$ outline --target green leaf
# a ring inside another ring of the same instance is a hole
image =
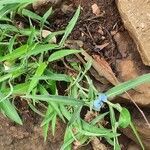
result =
[[[63,46],[64,43],[67,38],[72,31],[78,19],[80,12],[80,8],[82,7],[79,6],[76,12],[75,13],[75,14],[69,23],[65,30],[65,33],[59,44],[61,46]]]
[[[14,59],[18,58],[23,55],[27,52],[28,46],[27,45],[23,45],[13,51],[11,52],[13,53],[10,53],[0,58],[0,62],[8,60],[16,60]]]
[[[44,125],[43,128],[44,141],[46,141],[48,133],[49,125],[48,123]]]
[[[71,114],[66,108],[64,105],[60,105],[60,109],[63,115],[64,117],[65,115],[65,118],[69,121],[71,118]]]
[[[33,110],[32,111],[36,113],[41,116],[43,116],[45,115],[36,108],[34,108],[36,107],[29,102],[28,103],[29,107]]]
[[[54,44],[37,44],[37,45],[26,53],[27,54],[23,56],[20,58],[29,57],[33,55],[35,56],[36,55],[41,53],[46,52],[50,50],[57,49],[58,47],[58,45]]]
[[[107,134],[111,134],[109,133],[101,133],[91,132],[79,129],[79,132],[86,136],[94,136],[92,137],[98,136],[103,137],[107,135]]]
[[[22,83],[20,84],[15,85],[17,86],[13,86],[13,90],[12,95],[21,95],[26,94],[27,90],[29,86],[29,83]],[[7,95],[9,93],[10,89],[8,88],[3,89],[1,92],[4,94],[2,95]]]
[[[10,73],[2,76],[0,76],[0,82],[2,82],[12,77],[12,74]]]
[[[130,122],[130,126],[134,133],[142,149],[143,150],[145,150],[144,146],[137,131],[133,123],[134,122]]]
[[[40,20],[42,20],[42,17],[31,11],[26,9],[23,9],[21,13],[22,13],[22,15],[26,16],[34,20],[42,21]]]
[[[15,108],[10,102],[8,99],[5,100],[0,103],[1,110],[2,109],[7,116],[12,120],[21,125],[22,125],[22,122]]]
[[[43,74],[43,73],[47,66],[45,63],[40,63],[36,71],[34,76],[35,78],[32,79],[29,85],[29,88],[27,93],[29,94],[37,85],[39,80],[38,79],[38,78],[35,77],[39,77]]]
[[[23,98],[27,98],[36,99],[42,101],[51,102],[55,102],[60,104],[71,105],[82,105],[85,103],[83,101],[79,100],[66,96],[59,96],[55,95],[57,96],[53,95],[33,95],[35,96],[29,95],[25,95],[27,96],[22,96]]]
[[[107,112],[99,115],[91,121],[91,124],[94,125],[104,118],[109,112]]]
[[[70,131],[69,127],[67,127],[65,133],[64,140],[64,144],[62,145],[60,150],[71,150],[72,149],[72,145],[71,144],[73,143],[74,139],[72,136],[71,132]]]
[[[39,79],[37,80],[49,80],[60,81],[71,82],[71,77],[65,74],[59,74],[54,73],[46,75],[39,77],[33,77],[30,79],[37,78]]]
[[[49,102],[48,108],[47,111],[54,110],[52,111],[56,111],[57,115],[65,122],[65,120],[62,113],[61,112],[60,107],[59,109],[59,104],[58,104],[54,102]],[[49,94],[45,88],[41,85],[40,85],[39,89],[40,87],[40,93],[43,94]],[[55,91],[54,95],[56,93]],[[50,109],[50,110],[49,110],[49,109]]]
[[[34,43],[34,39],[36,36],[36,31],[34,27],[30,27],[31,29],[31,33],[28,38],[27,44],[30,46],[32,46],[32,43]]]
[[[109,105],[110,116],[111,126],[114,127],[116,122],[116,118],[115,113],[113,107]]]
[[[3,5],[17,3],[32,3],[36,1],[37,0],[6,0],[8,1],[4,0],[1,0],[0,6],[1,5]]]
[[[16,36],[15,36],[10,39],[8,49],[10,53],[12,53],[14,44],[15,44]]]
[[[0,18],[4,17],[5,16],[13,10],[17,8],[19,6],[15,4],[7,4],[9,5],[4,5],[6,6],[2,7],[2,9],[0,9]],[[0,3],[0,5],[1,5],[1,4]]]
[[[80,114],[82,107],[83,106],[80,106],[75,109],[73,114],[72,115],[71,119],[69,121],[68,126],[70,126],[78,119],[80,119]]]
[[[52,13],[52,6],[43,16],[41,22],[41,28],[43,28],[44,24],[48,18]]]
[[[128,127],[131,122],[131,116],[129,112],[126,108],[122,108],[122,111],[120,113],[119,122],[118,122],[120,127],[124,128]]]
[[[120,84],[118,85],[117,85],[111,89],[106,92],[107,97],[113,97],[123,93],[124,92],[136,87],[137,86],[138,86],[146,82],[150,82],[150,73],[146,74],[145,74],[136,78]]]
[[[85,135],[92,136],[98,136],[105,137],[106,136],[112,138],[118,136],[118,134],[116,133],[111,133],[113,132],[109,129],[101,128],[99,128],[88,123],[82,120],[82,127],[83,127],[81,132],[83,133],[83,131]]]
[[[57,119],[57,114],[55,114],[52,119],[51,124],[53,137],[55,134],[56,125],[57,121],[56,123]]]
[[[44,127],[45,125],[50,123],[50,121],[52,121],[54,114],[51,114],[55,112],[53,112],[50,114],[46,114],[45,118],[44,119],[41,124],[41,127]]]
[[[67,50],[63,50],[57,51],[50,55],[49,59],[47,60],[50,62],[61,59],[62,58],[66,56],[71,54],[75,54],[81,52],[81,50],[74,50],[70,49],[72,50],[65,49]]]

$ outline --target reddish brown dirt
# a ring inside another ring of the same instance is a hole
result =
[[[63,123],[58,122],[57,125],[56,134],[54,138],[50,133],[48,136],[48,138],[46,142],[44,142],[42,130],[39,125],[40,121],[36,124],[34,124],[34,120],[31,121],[33,122],[28,121],[24,122],[24,125],[22,126],[17,125],[10,122],[8,119],[4,118],[4,116],[0,115],[0,123],[1,121],[0,128],[0,150],[36,150],[34,149],[41,150],[59,150],[61,145],[63,141],[64,129],[65,129]]]

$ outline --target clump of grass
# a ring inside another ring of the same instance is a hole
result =
[[[88,122],[81,118],[80,113],[84,106],[88,107],[92,111],[93,107],[93,103],[99,94],[87,73],[91,66],[90,61],[82,67],[74,61],[73,68],[78,74],[76,77],[58,73],[51,67],[53,62],[60,60],[65,56],[81,52],[83,50],[67,49],[64,46],[65,41],[73,29],[78,19],[80,12],[80,5],[65,30],[55,32],[51,33],[45,38],[42,37],[42,30],[50,24],[47,19],[53,12],[51,7],[42,17],[25,8],[29,3],[29,1],[16,1],[8,1],[7,3],[3,1],[0,5],[0,49],[1,47],[0,56],[0,89],[1,87],[0,96],[0,109],[4,114],[17,123],[23,125],[22,120],[12,102],[16,97],[20,97],[22,100],[27,101],[30,108],[35,112],[43,117],[43,120],[41,124],[44,134],[44,139],[46,140],[48,133],[49,126],[51,125],[53,136],[55,133],[56,121],[58,117],[67,124],[66,130],[64,138],[64,143],[61,148],[67,150],[71,149],[72,143],[75,141],[79,141],[81,145],[90,141],[91,137],[100,137],[105,139],[109,144],[113,146],[115,150],[121,149],[118,140],[119,135],[118,130],[120,128],[125,128],[129,126],[132,128],[140,143],[142,148],[144,148],[140,139],[135,129],[129,112],[126,108],[122,107],[118,104],[114,104],[110,101],[105,101],[109,108],[109,111],[104,113],[99,113],[96,118]],[[110,99],[144,82],[150,82],[150,74],[146,74],[136,79],[121,84],[109,90],[105,94],[109,100]],[[19,28],[14,23],[16,14],[17,15],[28,20],[29,26],[26,28]],[[64,96],[59,95],[59,89],[56,84],[60,81],[66,83],[67,89]],[[103,125],[99,123],[105,116],[110,116],[111,129],[106,129]],[[59,43],[49,43],[56,35],[62,35],[62,38]],[[44,103],[46,109],[46,113],[41,112],[36,106],[40,103]],[[120,114],[119,119],[117,119],[114,110],[117,110]],[[86,82],[86,87],[81,83]],[[34,26],[34,21],[37,25]]]

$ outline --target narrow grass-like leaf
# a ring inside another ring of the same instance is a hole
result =
[[[49,114],[48,116],[47,114],[41,124],[41,127],[43,127],[47,124],[49,124],[53,117],[53,114]],[[54,112],[53,111],[53,113],[54,113]]]
[[[54,102],[49,102],[48,108],[47,111],[51,111],[49,109],[56,111],[58,116],[65,122],[65,120],[62,113],[61,112],[59,106],[60,105]],[[41,85],[40,86],[40,93],[43,94],[48,95],[49,94],[45,88]],[[53,94],[54,94],[57,92],[55,91]],[[45,117],[46,119],[46,116]]]
[[[34,20],[36,20],[40,22],[42,19],[42,17],[35,13],[29,10],[25,9],[22,10],[22,15],[26,16]]]
[[[11,11],[17,8],[18,6],[15,4],[7,4],[9,5],[5,5],[1,10],[0,8],[0,18],[1,18],[5,15],[6,15]]]
[[[116,122],[116,118],[115,113],[113,107],[109,105],[110,116],[111,126],[114,127]]]
[[[7,24],[0,24],[0,29],[2,30],[6,30],[8,33],[8,31],[11,32],[19,32],[19,31],[15,26]]]
[[[49,125],[50,124],[45,124],[43,127],[43,129],[44,141],[46,141],[48,133]]]
[[[68,121],[71,119],[71,115],[69,111],[68,111],[64,105],[60,105],[60,109],[62,113]]]
[[[118,122],[120,127],[124,128],[128,127],[131,122],[131,117],[129,112],[126,108],[122,108],[122,111],[120,113],[119,122]]]
[[[89,137],[94,136],[92,137],[98,136],[103,137],[107,135],[107,134],[111,134],[109,133],[101,133],[91,132],[83,130],[79,130],[79,132],[86,136],[91,136]]]
[[[56,124],[57,118],[57,114],[55,114],[52,119],[51,124],[53,137],[55,134]]]
[[[71,82],[71,77],[70,77],[65,74],[58,74],[54,73],[52,74],[46,75],[39,77],[31,77],[33,78],[31,79],[36,78],[39,80],[49,80],[60,81]]]
[[[0,103],[1,110],[2,109],[7,116],[12,120],[21,125],[22,125],[22,122],[15,108],[8,99],[5,100]]]
[[[4,31],[4,30],[9,33],[11,32],[20,33],[22,35],[24,35],[29,36],[31,33],[32,32],[30,28],[24,29],[25,28],[22,29],[21,27],[21,29],[9,24],[0,24],[0,29]],[[39,30],[36,30],[36,34],[39,35],[40,31],[39,33]]]
[[[56,102],[60,104],[71,105],[82,105],[85,103],[83,101],[79,100],[66,96],[59,96],[55,95],[57,96],[53,95],[33,95],[35,96],[29,95],[23,96],[25,98],[37,99],[37,100],[49,102]]]
[[[67,127],[65,133],[64,140],[64,144],[62,145],[60,150],[71,150],[72,149],[72,145],[71,144],[73,143],[74,139],[72,136],[71,132],[70,131],[69,127]]]
[[[144,146],[138,133],[132,121],[130,124],[130,126],[134,133],[142,149],[143,150],[145,150]]]
[[[0,62],[8,60],[16,60],[14,59],[18,58],[26,53],[28,46],[26,45],[22,45],[24,46],[21,46],[13,51],[13,52],[6,55],[0,58]]]
[[[15,42],[16,36],[15,36],[10,39],[8,49],[11,54],[13,50],[13,46],[15,45]]]
[[[60,112],[59,104],[58,104],[54,102],[50,102],[50,103],[52,107],[57,113],[57,115],[61,118],[63,122],[66,122],[63,115],[62,114],[61,110]],[[61,105],[61,104],[60,103],[60,105]]]
[[[50,50],[57,49],[58,47],[58,45],[54,44],[37,44],[35,47],[27,52],[26,55],[25,55],[20,58],[29,57],[33,55],[36,55],[41,53],[46,52]]]
[[[44,114],[40,112],[37,108],[34,108],[36,107],[29,102],[28,104],[29,106],[32,110],[34,112],[41,116],[44,116]]]
[[[43,73],[47,66],[45,63],[40,63],[35,73],[34,77],[40,77]],[[39,81],[38,78],[32,78],[31,82],[30,83],[29,88],[27,93],[29,94],[37,85],[38,81]]]
[[[2,82],[12,77],[12,74],[10,73],[2,76],[0,76],[0,82]]]
[[[82,107],[83,106],[78,106],[80,107],[75,108],[74,113],[72,115],[71,119],[69,121],[68,126],[71,126],[76,120],[80,119],[80,114]]]
[[[94,125],[104,118],[109,112],[107,112],[99,115],[91,121],[91,124]]]
[[[65,33],[62,39],[61,40],[59,45],[62,46],[63,46],[64,43],[67,38],[73,29],[78,19],[80,12],[80,6],[79,6],[75,14],[69,23],[65,30]]]
[[[36,1],[37,0],[6,0],[8,1],[4,0],[1,0],[0,6],[1,5],[3,5],[17,3],[32,3]]]
[[[26,94],[27,90],[29,86],[29,83],[20,83],[22,84],[18,84],[14,86],[13,85],[13,90],[12,95],[19,95],[17,96],[21,95]],[[8,94],[10,89],[6,88],[4,90],[3,88],[1,92],[3,93],[3,95],[7,95]]]
[[[29,46],[33,44],[31,43],[34,43],[34,39],[36,35],[36,31],[34,27],[30,27],[31,29],[31,34],[29,35],[27,43]]]
[[[116,133],[111,133],[113,132],[109,129],[102,128],[102,129],[87,123],[86,122],[82,120],[82,125],[83,129],[81,130],[87,131],[87,134],[94,133],[92,134],[96,136],[96,134],[99,134],[101,136],[106,136],[106,135],[111,138],[118,136],[118,134]]]
[[[45,23],[46,23],[48,18],[52,13],[52,6],[43,16],[41,20],[41,30],[43,28],[44,24]]]
[[[51,106],[52,105],[48,105],[48,107],[45,115],[43,120],[41,124],[41,127],[50,122],[53,116],[54,112]]]
[[[136,78],[120,84],[118,85],[117,85],[111,89],[106,92],[106,95],[109,97],[113,97],[123,93],[124,92],[136,87],[137,86],[138,86],[146,82],[150,82],[150,73],[146,74],[145,74]]]
[[[61,59],[62,58],[66,56],[71,54],[75,54],[81,52],[81,50],[76,50],[70,49],[72,50],[65,49],[67,50],[63,50],[57,51],[50,55],[49,59],[47,60],[50,62]]]

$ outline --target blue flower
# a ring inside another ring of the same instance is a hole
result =
[[[96,100],[94,100],[93,105],[93,109],[97,111],[100,111],[101,106],[102,108],[103,103],[107,101],[107,96],[104,94],[100,94]]]

